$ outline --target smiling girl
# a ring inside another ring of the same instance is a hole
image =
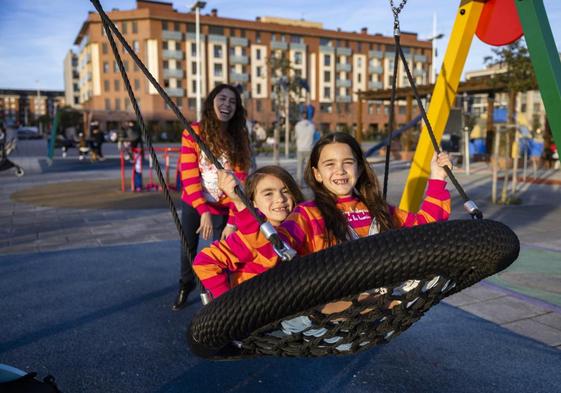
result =
[[[216,298],[231,288],[267,270],[271,267],[269,259],[253,253],[237,234],[233,233],[224,240],[214,242],[212,245],[202,250],[194,260],[193,269],[201,281],[202,285]],[[277,227],[284,221],[298,203],[303,200],[303,195],[291,175],[281,167],[273,166],[267,166],[259,169],[247,178],[245,190],[248,197],[273,226]],[[221,172],[221,187],[233,189],[236,184],[236,179]],[[238,201],[236,206],[241,209],[246,207]]]
[[[181,271],[180,286],[173,309],[178,310],[184,307],[189,292],[195,287],[194,278],[189,262],[188,253],[193,259],[196,253],[200,236],[204,239],[215,239],[224,238],[235,229],[232,225],[226,225],[229,217],[231,201],[218,187],[218,169],[200,149],[192,136],[185,129],[183,133],[179,167],[182,185],[182,221],[184,232],[190,246],[189,250],[181,249]],[[232,170],[239,179],[245,180],[251,161],[251,154],[244,110],[239,92],[231,85],[221,84],[213,89],[204,102],[201,122],[191,124],[194,130],[226,169]]]

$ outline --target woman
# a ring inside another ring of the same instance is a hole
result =
[[[172,310],[182,309],[185,305],[188,294],[196,286],[189,261],[194,259],[198,246],[199,236],[206,240],[215,240],[226,237],[236,229],[232,224],[227,225],[228,217],[234,217],[230,212],[231,201],[218,187],[218,172],[215,166],[203,152],[190,134],[184,129],[180,154],[180,172],[182,187],[182,226],[189,245],[187,250],[182,247],[181,254],[181,274],[179,290]],[[231,85],[221,84],[213,89],[204,102],[201,122],[192,124],[193,129],[225,168],[234,172],[238,179],[245,181],[251,162],[251,155],[244,109],[239,92]]]

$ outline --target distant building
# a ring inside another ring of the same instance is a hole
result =
[[[64,77],[65,99],[68,105],[78,109],[81,107],[80,102],[79,74],[78,69],[78,56],[70,49],[64,59]]]
[[[20,89],[0,89],[0,120],[10,125],[35,125],[38,118],[47,114],[51,119],[55,114],[57,108],[65,105],[64,92],[60,91],[28,90]]]
[[[243,90],[249,118],[269,125],[276,119],[270,93],[278,75],[270,75],[267,59],[283,52],[290,60],[295,74],[306,80],[310,88],[309,100],[316,109],[314,121],[323,130],[334,130],[352,126],[357,123],[358,103],[356,92],[390,87],[394,54],[393,37],[368,34],[366,27],[359,32],[347,32],[324,29],[321,23],[270,17],[259,17],[254,21],[219,17],[216,9],[201,17],[202,85],[202,98],[218,83],[236,84]],[[108,13],[139,57],[189,119],[195,119],[196,98],[196,64],[195,13],[178,13],[170,3],[137,0],[135,10],[114,10]],[[77,45],[79,102],[85,110],[132,110],[125,88],[97,13],[90,13],[80,30],[73,44]],[[174,115],[127,54],[122,51],[124,64],[145,118],[149,122],[174,122]],[[417,83],[427,85],[431,71],[431,42],[417,39],[417,34],[402,32],[401,40],[405,54]],[[387,112],[382,103],[371,103],[362,109],[363,123],[373,128],[383,128],[387,121]],[[408,86],[405,74],[400,64],[398,86]],[[398,121],[404,122],[404,114],[398,112]]]

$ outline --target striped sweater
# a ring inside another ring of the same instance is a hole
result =
[[[236,214],[236,223],[239,229],[223,241],[217,241],[200,252],[194,260],[193,268],[205,288],[211,292],[214,297],[218,297],[229,289],[275,266],[279,260],[272,246],[261,233],[257,222],[246,208]],[[325,224],[320,212],[314,201],[308,201],[298,205],[285,221],[277,228],[280,235],[301,256],[324,249],[330,246],[324,238]],[[447,182],[438,180],[429,180],[426,196],[418,213],[410,213],[390,205],[390,212],[398,227],[409,227],[432,222],[447,220],[450,214],[450,194],[445,188]],[[372,223],[372,219],[366,206],[356,196],[338,199],[337,205],[344,213],[350,226],[360,238],[368,235]]]
[[[185,129],[182,134],[182,143],[180,151],[179,164],[180,174],[182,186],[182,193],[181,197],[184,202],[196,209],[199,214],[209,212],[214,215],[228,215],[233,207],[231,200],[218,190],[217,185],[217,172],[216,168],[206,157],[192,136]],[[238,168],[233,168],[236,177],[244,182],[248,173]],[[225,157],[220,157],[220,161],[226,169],[231,169]],[[200,132],[200,128],[198,123],[193,123],[192,128],[199,136]],[[231,223],[234,215],[230,214],[229,224]]]

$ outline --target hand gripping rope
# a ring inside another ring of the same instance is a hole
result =
[[[386,199],[389,167],[389,161],[391,148],[392,132],[394,125],[394,109],[396,93],[397,76],[398,68],[398,57],[401,58],[408,80],[412,89],[433,146],[436,153],[438,154],[442,151],[439,146],[418,92],[408,64],[400,44],[400,32],[399,15],[406,4],[408,0],[402,0],[400,4],[396,7],[393,0],[390,0],[390,4],[394,18],[394,30],[395,48],[394,65],[392,83],[392,92],[391,96],[389,125],[390,133],[386,149],[385,172],[383,190],[383,198]],[[453,184],[464,201],[464,207],[469,214],[475,219],[482,219],[483,215],[474,201],[470,199],[448,166],[444,166],[444,169]]]
[[[129,97],[134,109],[144,139],[147,143],[151,158],[154,162],[157,176],[163,190],[181,239],[182,245],[188,249],[187,242],[177,211],[165,182],[156,154],[152,146],[151,136],[147,131],[136,99],[116,45],[113,35],[114,34],[137,65],[174,113],[183,126],[193,138],[204,153],[219,170],[225,169],[212,153],[208,147],[194,131],[179,109],[151,74],[104,11],[99,0],[90,0],[100,15],[102,22],[128,93]],[[251,202],[238,184],[235,189],[236,193],[247,208],[260,224],[262,232],[273,245],[275,251],[283,261],[288,261],[296,255],[295,251],[282,241],[274,228],[259,215]],[[190,255],[191,263],[194,256]]]

